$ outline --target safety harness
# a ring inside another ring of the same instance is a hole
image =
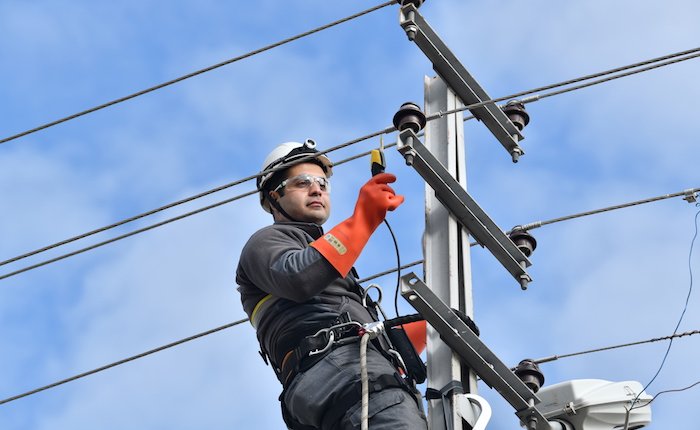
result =
[[[279,398],[284,420],[288,427],[295,430],[317,430],[316,428],[305,425],[295,420],[289,412],[283,400],[287,389],[297,375],[311,368],[334,349],[351,343],[358,342],[366,329],[361,323],[352,320],[349,313],[345,312],[329,323],[318,328],[315,333],[302,339],[297,346],[286,353],[279,364],[275,362],[272,366],[283,387],[283,391]],[[415,315],[384,321],[380,331],[381,335],[371,341],[374,348],[387,358],[405,377],[396,372],[391,375],[383,375],[369,381],[369,392],[372,393],[392,388],[401,388],[411,395],[421,407],[415,384],[425,381],[426,371],[425,366],[413,347],[400,325],[423,319],[416,313]],[[341,392],[331,408],[325,412],[323,419],[323,428],[331,428],[354,405],[361,401],[362,391],[360,382],[342,388]],[[261,316],[277,299],[268,294],[257,303],[251,316],[251,322],[256,328]],[[379,305],[364,293],[363,303],[374,320],[378,321],[378,310],[382,311]],[[266,363],[270,365],[268,354],[261,350],[261,355]],[[382,324],[377,322],[370,324]]]
[[[352,343],[359,341],[367,326],[351,320],[347,312],[338,317],[332,326],[319,330],[315,335],[304,338],[299,345],[286,355],[281,365],[281,372],[278,376],[283,383],[283,391],[279,398],[281,406],[283,419],[289,428],[295,430],[319,430],[315,427],[306,425],[299,422],[290,414],[284,402],[284,397],[287,389],[297,374],[310,368],[322,359],[334,349]],[[360,402],[362,395],[361,382],[344,387],[333,403],[332,407],[324,413],[321,428],[332,428],[348,411],[352,406]],[[410,394],[420,408],[420,401],[415,388],[415,381],[411,376],[403,377],[397,372],[381,375],[369,381],[369,394],[392,388],[400,388]],[[373,340],[373,347],[403,372],[407,373],[406,367],[402,359],[391,346],[387,347],[378,337]]]

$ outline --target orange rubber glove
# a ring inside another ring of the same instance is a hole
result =
[[[405,324],[402,326],[411,343],[418,354],[421,354],[425,349],[427,345],[427,331],[426,320]]]
[[[395,175],[387,173],[381,173],[372,177],[360,190],[356,205],[352,216],[334,227],[322,237],[311,243],[311,246],[317,249],[344,278],[348,274],[372,234],[384,219],[388,210],[392,211],[404,202],[404,196],[396,195],[394,191],[388,184],[396,181]]]

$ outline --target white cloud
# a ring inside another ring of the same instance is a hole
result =
[[[9,256],[195,193],[256,172],[265,154],[278,142],[314,136],[323,148],[385,127],[402,101],[421,101],[422,74],[433,74],[420,51],[404,39],[393,7],[347,25],[24,139],[0,146],[1,251]],[[233,285],[236,257],[248,235],[269,221],[252,197],[2,283],[3,355],[0,360],[9,395],[244,317]],[[488,344],[510,365],[527,356],[556,354],[669,334],[687,292],[687,254],[694,208],[678,199],[532,230],[539,242],[531,270],[536,282],[524,293],[483,248],[472,251],[477,320]],[[479,124],[468,123],[469,191],[503,228],[696,186],[693,88],[695,61],[528,105],[533,122],[525,129],[527,154],[517,166]],[[5,3],[2,15],[7,36],[0,49],[16,62],[1,72],[6,83],[5,133],[126,93],[257,47],[345,12],[320,1],[281,10],[270,1],[249,9],[211,3],[154,9],[155,3],[113,5],[107,8],[79,4],[59,9]],[[695,3],[677,1],[663,7],[629,2],[572,4],[506,2],[486,3],[427,1],[420,11],[493,97],[688,48],[697,35]],[[280,428],[277,381],[257,356],[252,328],[244,325],[0,408],[3,428],[252,428]],[[649,379],[665,350],[661,343],[543,364],[549,382],[582,377]],[[400,176],[396,187],[408,200],[391,218],[406,262],[420,256],[423,184],[390,148],[390,168]],[[677,340],[664,371],[650,391],[679,387],[700,377],[693,338]],[[333,224],[351,213],[357,187],[369,176],[365,159],[336,169]],[[652,428],[674,428],[698,415],[680,406],[699,398],[696,390],[657,400]],[[363,276],[395,264],[390,239],[382,227],[359,264]],[[253,188],[250,183],[136,224],[141,226]],[[512,410],[492,395],[497,411],[492,427],[517,425]],[[682,330],[697,328],[695,294]],[[390,296],[394,278],[385,278],[385,297]],[[336,159],[353,154],[355,149],[332,155]]]

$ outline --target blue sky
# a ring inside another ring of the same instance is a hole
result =
[[[265,154],[280,142],[310,137],[326,148],[387,127],[396,109],[408,99],[423,104],[423,75],[433,75],[429,62],[399,27],[396,5],[338,27],[130,101],[0,146],[0,260],[8,258],[258,172]],[[252,197],[0,282],[0,398],[4,398],[244,317],[233,280],[238,255],[249,234],[271,221]],[[1,138],[217,63],[379,3],[310,0],[290,2],[25,1],[0,1],[0,52],[4,66],[0,71]],[[523,160],[515,165],[480,123],[465,123],[469,192],[502,228],[700,186],[697,164],[698,59],[530,104]],[[696,207],[678,198],[532,230],[539,243],[530,272],[536,282],[524,293],[485,249],[472,250],[475,314],[484,340],[506,363],[667,335],[673,331],[689,288],[688,256]],[[630,1],[547,2],[427,0],[420,12],[493,98],[698,46],[697,2],[678,0],[662,4]],[[253,328],[245,324],[147,358],[0,407],[2,429],[178,429],[283,428],[277,407],[278,383],[259,358]],[[583,378],[648,381],[656,371],[667,344],[657,343],[543,364],[547,383]],[[408,201],[390,217],[399,238],[402,262],[421,259],[423,181],[388,149],[389,169],[400,177],[395,187]],[[698,338],[676,340],[665,367],[648,392],[653,394],[700,380]],[[660,397],[654,404],[651,429],[686,428],[699,419],[700,388]],[[367,159],[337,167],[334,178],[332,225],[350,215],[357,190],[369,175]],[[253,189],[249,183],[54,252],[3,267],[4,273]],[[363,277],[395,265],[389,234],[380,228],[357,264]],[[485,386],[480,390],[494,406],[493,428],[515,428],[518,424],[510,408]],[[699,301],[694,292],[681,331],[700,328]],[[331,155],[337,160],[377,146],[376,138]],[[388,276],[380,280],[387,296],[396,279]],[[697,251],[691,265],[699,269]]]

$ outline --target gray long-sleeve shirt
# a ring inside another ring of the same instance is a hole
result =
[[[257,327],[257,336],[263,351],[269,355],[275,367],[279,367],[285,354],[298,345],[304,337],[315,333],[320,326],[327,325],[343,312],[348,312],[353,320],[363,323],[372,321],[370,314],[361,304],[361,288],[352,275],[342,278],[329,262],[314,248],[310,247],[310,243],[322,236],[323,230],[319,225],[310,223],[275,223],[256,232],[245,245],[240,256],[236,279],[244,309],[250,318],[257,304],[269,295],[273,298],[260,315],[256,315]]]

